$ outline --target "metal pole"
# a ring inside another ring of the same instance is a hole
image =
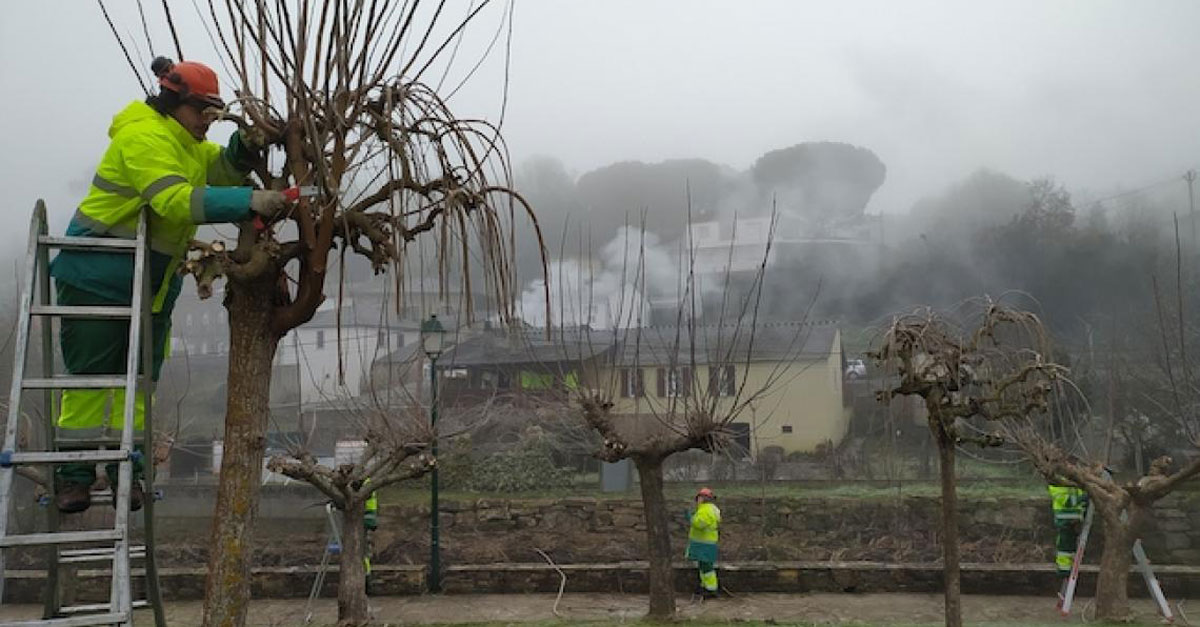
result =
[[[431,408],[430,406],[432,435],[431,452],[436,462],[431,473],[431,549],[429,591],[434,593],[441,592],[440,575],[439,518],[439,488],[438,469],[436,463],[438,452],[436,425],[438,415],[437,398],[437,382],[436,357],[430,355]]]
[[[1193,185],[1197,175],[1195,170],[1189,170],[1183,177],[1188,185],[1189,207],[1189,214],[1191,230],[1191,238],[1193,253],[1196,251],[1197,243],[1197,230],[1193,189]]]

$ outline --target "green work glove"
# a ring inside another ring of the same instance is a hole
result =
[[[237,132],[239,141],[241,142],[242,146],[251,151],[256,152],[261,152],[267,147],[268,143],[266,133],[260,129],[254,128],[248,129],[239,129]]]

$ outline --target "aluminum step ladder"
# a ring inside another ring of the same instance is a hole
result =
[[[150,376],[138,373],[139,354],[149,373],[152,353],[147,216],[140,214],[135,239],[49,236],[44,201],[38,200],[31,221],[26,266],[22,280],[7,421],[0,456],[0,603],[3,599],[6,551],[14,547],[47,547],[47,584],[43,619],[0,623],[0,627],[115,625],[132,627],[134,608],[152,607],[157,627],[166,625],[158,580],[153,541],[153,460],[144,462],[144,546],[131,546],[130,509],[133,462],[141,453],[134,451],[135,395],[141,382],[144,399],[143,451],[153,451],[152,399],[153,383]],[[50,249],[129,254],[135,258],[131,306],[64,306],[51,304],[49,267]],[[126,375],[66,375],[54,373],[53,318],[130,319]],[[59,514],[54,505],[53,467],[58,463],[118,463],[118,480],[111,496],[115,503],[112,527],[78,531],[60,531]],[[90,450],[61,450],[54,423],[57,390],[83,388],[124,388],[123,424],[119,438],[104,438],[82,441]],[[15,535],[9,529],[13,506],[13,476],[17,469],[33,465],[45,467],[42,476],[49,498],[47,532]],[[59,578],[61,564],[110,563],[110,589],[109,602],[70,606],[61,605]],[[18,450],[22,393],[40,389],[43,395],[46,450]],[[42,318],[41,330],[42,376],[29,377],[25,367],[34,316]],[[133,559],[141,560],[147,599],[135,600],[132,593]]]

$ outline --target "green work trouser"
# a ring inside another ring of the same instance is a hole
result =
[[[1056,553],[1055,558],[1056,570],[1060,576],[1067,576],[1072,570],[1078,543],[1080,520],[1070,519],[1055,521],[1056,533]]]
[[[74,375],[87,374],[124,374],[126,370],[129,328],[129,320],[65,318],[61,322],[60,343],[67,372]],[[123,421],[123,389],[106,406],[103,402],[88,403],[75,402],[76,398],[66,398],[70,393],[78,396],[102,394],[106,390],[71,390],[64,392],[63,411],[59,418],[58,428],[79,437],[91,436],[90,432],[111,425],[118,430]],[[56,280],[55,285],[58,304],[68,306],[129,306],[129,302],[118,302]],[[152,316],[152,380],[158,380],[165,355],[170,326],[170,312],[161,312]],[[62,464],[56,470],[56,476],[63,482],[89,484],[95,481],[95,464]],[[73,407],[89,407],[87,416],[67,415]],[[110,480],[116,482],[117,464],[110,464],[105,468]],[[143,466],[140,459],[134,462],[134,479],[140,479]],[[140,428],[142,422],[139,415],[135,421],[135,426]]]
[[[716,592],[718,589],[718,584],[717,575],[714,562],[710,562],[698,561],[699,580],[703,589],[709,592]]]

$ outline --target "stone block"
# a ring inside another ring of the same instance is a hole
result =
[[[612,521],[612,526],[620,528],[630,528],[638,526],[642,521],[642,516],[620,515],[614,515]]]
[[[1164,536],[1164,545],[1168,551],[1173,551],[1191,548],[1192,544],[1191,539],[1187,534],[1181,533],[1166,533]]]
[[[1173,519],[1159,520],[1157,526],[1158,529],[1163,532],[1186,532],[1193,529],[1193,525],[1186,519]]]
[[[510,514],[507,509],[498,508],[478,509],[475,517],[482,522],[510,520]]]

